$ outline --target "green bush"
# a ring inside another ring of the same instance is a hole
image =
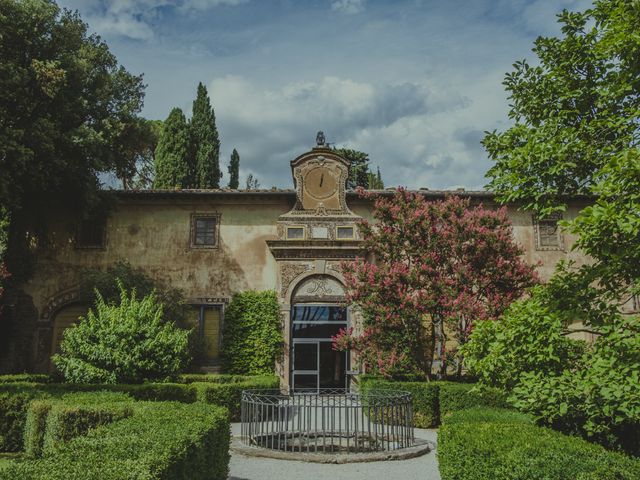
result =
[[[476,323],[467,343],[461,347],[460,351],[464,358],[464,363],[470,374],[477,377],[482,384],[509,390],[518,384],[522,375],[528,372],[540,372],[546,375],[557,375],[569,366],[575,365],[584,351],[584,342],[567,338],[564,326],[565,318],[548,307],[544,290],[539,287],[532,289],[530,298],[514,302],[499,321],[484,321]]]
[[[145,380],[162,379],[178,374],[188,361],[188,342],[189,332],[178,328],[174,324],[163,319],[163,306],[152,293],[141,300],[136,299],[135,290],[129,296],[120,282],[120,305],[108,305],[99,294],[95,307],[95,314],[92,310],[74,326],[65,330],[61,346],[61,353],[53,356],[53,362],[68,382],[77,383],[140,383]]]
[[[36,396],[35,392],[23,391],[16,393],[10,392],[0,393],[0,452],[17,452],[23,450],[23,442],[22,437],[26,419],[26,414],[29,403]]]
[[[198,400],[205,403],[223,406],[228,410],[232,421],[240,421],[241,395],[243,390],[252,389],[275,389],[279,388],[279,379],[274,376],[256,376],[250,380],[233,383],[215,383],[211,382],[193,383],[192,385],[196,387],[198,392]]]
[[[476,408],[455,413],[444,421],[438,436],[438,459],[442,480],[629,480],[637,480],[640,476],[640,461],[630,458],[575,437],[571,437],[546,428],[535,426],[527,416],[510,411],[482,408]]]
[[[523,376],[520,384],[513,391],[510,400],[520,410],[531,413],[542,422],[566,432],[579,433],[592,440],[611,448],[619,448],[633,455],[640,455],[640,319],[636,317],[627,318],[619,317],[611,325],[596,327],[601,334],[585,355],[580,368],[568,369],[555,376],[546,376],[538,372]]]
[[[412,394],[412,400],[414,420],[414,425],[419,428],[431,428],[439,425],[439,410],[438,406],[439,388],[439,382],[401,382],[386,380],[376,377],[363,375],[359,378],[360,392],[365,396],[369,393],[378,389],[390,389],[390,388],[407,391]]]
[[[250,381],[257,378],[267,377],[272,378],[272,375],[247,375],[225,374],[183,374],[178,377],[179,382],[188,384],[193,383],[209,382],[212,383],[235,383],[247,381]]]
[[[482,406],[503,408],[501,407],[507,407],[506,395],[497,389],[489,387],[480,388],[478,385],[472,384],[448,382],[439,382],[439,410],[441,422],[449,415],[455,412],[469,408]]]
[[[247,291],[234,295],[225,313],[222,354],[223,367],[228,373],[252,375],[263,374],[273,374],[276,360],[282,352],[283,340],[280,323],[279,308],[275,291]]]
[[[147,480],[152,479],[175,480],[225,480],[228,474],[230,429],[228,415],[225,409],[200,403],[188,404],[169,402],[133,402],[133,416],[90,430],[86,435],[77,437],[59,446],[55,454],[36,459],[11,463],[4,471],[0,471],[0,479],[43,480]]]

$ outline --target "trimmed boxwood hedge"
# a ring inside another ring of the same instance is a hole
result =
[[[455,411],[477,406],[506,407],[506,398],[499,390],[490,388],[479,391],[474,384],[442,381],[393,381],[374,376],[362,375],[359,379],[360,391],[364,394],[376,389],[386,389],[390,388],[408,391],[412,394],[413,403],[414,421],[415,426],[419,428],[432,428],[438,426],[443,418]]]
[[[21,392],[15,393],[5,392],[0,394],[0,452],[20,452],[23,448],[23,432],[25,427],[26,413],[29,403],[37,396],[37,392]]]
[[[203,382],[190,384],[197,389],[198,395],[197,400],[205,403],[218,405],[226,407],[229,410],[231,421],[240,421],[240,410],[241,394],[243,390],[252,389],[274,389],[279,388],[279,379],[274,376],[258,376],[246,381],[231,383],[225,383]]]
[[[0,479],[43,480],[142,480],[152,479],[175,480],[225,480],[228,474],[230,429],[227,411],[223,408],[201,403],[187,404],[175,402],[133,402],[133,416],[90,430],[86,435],[77,437],[58,446],[54,455],[48,455],[38,459],[15,462],[0,472]]]
[[[32,457],[54,452],[60,444],[87,433],[91,429],[130,416],[132,412],[132,398],[124,393],[108,392],[97,392],[95,393],[78,393],[65,395],[60,399],[50,399],[35,400],[30,404],[27,414],[24,435],[24,448],[27,456]]]
[[[48,383],[52,381],[52,377],[47,374],[36,374],[24,373],[22,374],[0,375],[0,383],[16,383],[20,382],[41,383]]]
[[[633,480],[640,479],[640,461],[606,450],[602,447],[534,424],[531,418],[513,411],[485,408],[474,408],[454,413],[445,419],[438,436],[438,461],[442,480]]]

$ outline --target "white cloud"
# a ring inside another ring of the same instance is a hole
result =
[[[290,186],[288,162],[312,146],[316,131],[324,130],[328,141],[338,146],[347,146],[369,152],[373,165],[380,165],[385,180],[391,185],[403,184],[412,187],[428,186],[434,188],[474,181],[477,188],[477,172],[470,168],[474,161],[473,154],[479,145],[469,145],[469,132],[477,131],[473,117],[487,105],[473,105],[468,98],[461,97],[445,87],[412,83],[381,85],[328,76],[312,82],[290,83],[278,89],[263,89],[243,77],[227,76],[212,80],[209,88],[223,145],[223,163],[234,147],[240,152],[243,171],[255,173],[264,186]],[[478,135],[471,135],[471,142],[479,140]]]
[[[331,4],[331,10],[341,13],[350,15],[360,13],[365,10],[365,6],[366,0],[334,0]]]

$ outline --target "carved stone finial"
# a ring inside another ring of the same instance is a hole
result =
[[[325,144],[325,136],[323,131],[318,131],[316,138],[316,142],[317,146],[324,146]]]

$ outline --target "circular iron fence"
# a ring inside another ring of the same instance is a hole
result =
[[[321,390],[316,394],[284,394],[278,390],[246,390],[242,392],[241,409],[241,432],[242,442],[249,445],[290,452],[325,453],[357,453],[387,451],[414,446],[414,436],[411,394],[405,391],[381,390],[362,394],[339,390]]]

